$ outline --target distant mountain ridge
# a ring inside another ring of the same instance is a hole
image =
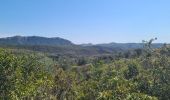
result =
[[[49,53],[53,55],[60,55],[79,56],[92,56],[107,55],[111,55],[116,54],[120,52],[124,52],[128,50],[131,50],[143,48],[144,43],[113,43],[99,44],[95,44],[95,45],[90,43],[88,44],[77,45],[68,40],[57,37],[53,38],[42,37],[36,36],[16,36],[12,37],[0,38],[0,47],[4,48],[19,49],[23,49],[30,50],[34,51],[45,52]],[[155,43],[152,45],[154,48],[158,48],[162,46],[164,44],[160,43]]]
[[[108,43],[104,44],[97,44],[96,46],[104,47],[111,48],[119,48],[127,50],[128,49],[134,49],[143,48],[144,44],[142,43]],[[153,48],[157,48],[162,47],[163,43],[153,43],[152,46]]]
[[[66,46],[75,45],[75,44],[68,40],[58,37],[49,38],[45,37],[35,36],[14,36],[12,37],[0,38],[0,45],[36,45],[43,46],[41,45],[46,46]],[[95,45],[91,43],[78,45],[76,46],[89,47],[93,47],[103,49],[101,48],[114,49],[124,49],[122,50],[133,49],[141,48],[143,47],[143,43],[118,43],[112,42],[112,43],[96,44]],[[160,43],[153,43],[153,45],[151,45],[155,48],[158,48],[162,46],[164,44]]]
[[[0,44],[3,45],[43,45],[54,46],[58,45],[56,46],[61,45],[74,45],[71,41],[57,37],[53,38],[42,37],[38,36],[26,36],[28,37],[24,36],[14,36],[12,37],[0,38]]]

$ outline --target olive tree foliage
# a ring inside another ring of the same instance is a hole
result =
[[[6,100],[25,99],[32,99],[38,97],[42,97],[42,98],[47,94],[46,91],[43,90],[43,88],[48,87],[49,89],[50,85],[50,75],[44,70],[43,65],[36,60],[36,57],[29,55],[31,56],[16,56],[12,54],[11,53],[11,52],[3,50],[0,50],[0,99]]]
[[[53,80],[54,78],[54,86],[52,88],[51,94],[53,95],[53,99],[56,100],[76,100],[76,84],[77,80],[75,78],[74,74],[71,72],[64,71],[62,68],[56,67],[55,71],[56,70]]]
[[[141,58],[141,62],[138,63],[142,65],[143,71],[141,73],[140,77],[138,77],[138,84],[139,90],[152,96],[155,96],[159,98],[157,99],[164,100],[169,100],[170,98],[170,63],[170,57],[169,55],[170,51],[170,47],[168,45],[164,44],[163,47],[162,47],[158,49],[151,48],[152,42],[157,39],[151,39],[150,42],[148,42],[145,44],[146,46],[145,50],[147,50],[149,51],[145,51],[144,57],[143,55]]]
[[[158,99],[154,96],[149,95],[143,92],[139,91],[138,86],[135,81],[136,80],[137,80],[140,75],[140,73],[141,69],[138,67],[142,67],[138,64],[138,60],[134,59],[135,60],[127,60],[129,61],[123,60],[119,60],[114,62],[110,64],[105,64],[100,61],[95,63],[96,64],[91,65],[91,67],[86,68],[86,72],[83,71],[85,70],[82,70],[85,75],[89,74],[88,75],[91,77],[85,77],[85,80],[81,81],[78,82],[78,84],[76,83],[77,84],[72,86],[77,88],[74,90],[76,95],[74,97],[75,100],[156,100]],[[77,82],[79,79],[76,79]]]

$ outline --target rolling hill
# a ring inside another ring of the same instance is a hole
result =
[[[23,36],[15,36],[13,37],[0,38],[0,47],[6,48],[19,49],[23,49],[35,51],[47,53],[54,55],[60,55],[79,56],[91,56],[108,55],[112,55],[117,53],[126,51],[130,49],[131,50],[140,48],[144,47],[142,43],[117,43],[99,44],[94,45],[92,44],[87,44],[77,45],[68,40],[57,37],[55,38],[50,38],[35,36],[28,36],[30,37]],[[157,43],[152,45],[156,48],[163,46],[162,45],[161,43]]]
[[[12,37],[0,38],[0,44],[3,45],[49,45],[47,46],[51,45],[49,46],[64,45],[74,45],[72,42],[65,39],[60,38],[58,37],[54,38],[50,38],[35,36],[31,36],[27,37],[23,36],[16,36]]]

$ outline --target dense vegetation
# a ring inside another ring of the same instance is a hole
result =
[[[5,100],[31,100],[29,99],[38,100],[98,100],[170,100],[170,47],[165,44],[162,48],[153,49],[151,45],[152,41],[146,42],[143,49],[138,49],[124,53],[119,53],[113,57],[107,56],[95,58],[84,57],[80,58],[70,58],[63,56],[58,58],[47,55],[46,54],[29,51],[24,51],[22,52],[15,49],[1,49],[0,52],[0,99]]]

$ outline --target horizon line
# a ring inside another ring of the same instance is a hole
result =
[[[67,40],[73,43],[74,44],[80,45],[87,44],[95,45],[102,44],[109,44],[113,43],[117,44],[115,43],[120,44],[129,44],[133,43],[140,44],[141,43],[142,45],[143,41],[142,43],[143,40],[140,41],[142,42],[112,42],[114,41],[110,42],[106,42],[96,43],[86,42],[88,43],[84,42],[86,43],[75,43],[68,39],[62,37],[56,36],[49,37],[47,36],[33,35],[13,35],[9,36],[0,36],[0,39],[5,38],[18,37],[16,36],[21,37],[36,37],[49,38],[59,38]],[[166,42],[156,42],[156,41],[152,43],[155,44],[155,43],[158,44],[170,44],[170,43]],[[152,39],[152,38],[151,37],[151,39]],[[147,41],[148,41],[148,40],[147,39]]]

